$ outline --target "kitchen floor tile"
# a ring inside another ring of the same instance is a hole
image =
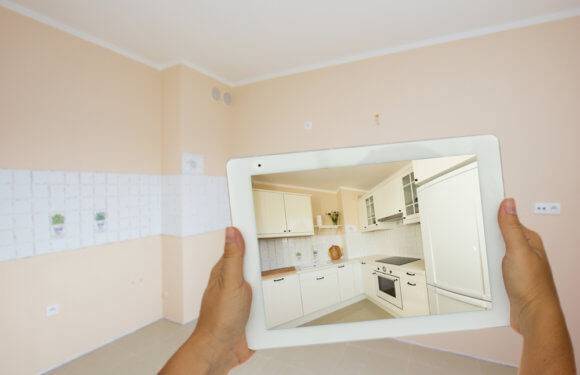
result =
[[[247,363],[232,370],[231,375],[321,375],[325,374],[342,375],[382,375],[386,373],[385,363],[389,364],[389,373],[411,375],[434,374],[513,375],[517,373],[517,368],[483,361],[463,356],[418,346],[391,339],[379,339],[354,342],[262,350],[256,353]],[[187,338],[195,327],[195,322],[181,325],[165,320],[161,320],[68,363],[45,374],[50,375],[155,375],[172,355]],[[350,316],[356,311],[356,307],[351,307],[345,314]]]
[[[309,322],[302,325],[302,327],[311,326],[330,324],[365,321],[383,319],[390,319],[394,317],[367,299],[355,303]]]

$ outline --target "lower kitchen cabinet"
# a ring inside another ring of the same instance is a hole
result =
[[[429,305],[427,293],[427,289],[425,276],[421,274],[416,274],[407,272],[401,278],[401,292],[403,301],[403,310],[405,316],[414,316],[429,315]]]
[[[376,300],[376,291],[377,277],[374,268],[373,264],[368,263],[368,264],[364,263],[366,264],[362,264],[362,276],[364,293],[369,297]]]
[[[355,295],[359,295],[364,293],[363,281],[363,277],[362,266],[361,262],[356,262],[351,264],[353,269],[354,279],[354,283]]]
[[[303,316],[301,295],[300,280],[298,275],[290,275],[286,276],[264,280],[262,282],[266,315],[267,329]]]
[[[340,297],[337,272],[337,269],[334,267],[321,270],[304,273],[300,275],[300,284],[302,296],[302,305],[304,315],[308,314],[340,302]]]
[[[339,287],[340,301],[344,301],[352,298],[357,295],[355,288],[355,277],[353,264],[345,263],[337,266],[338,283]]]

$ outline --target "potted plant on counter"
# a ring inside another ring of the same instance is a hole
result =
[[[55,214],[53,214],[50,219],[51,225],[51,231],[54,237],[56,238],[60,238],[64,236],[65,216],[59,213]]]
[[[105,212],[100,211],[95,214],[95,218],[96,228],[98,232],[104,232],[106,228],[106,220],[107,216]]]

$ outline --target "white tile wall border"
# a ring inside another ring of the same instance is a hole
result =
[[[229,202],[226,177],[202,176],[158,175],[53,171],[0,169],[0,261],[26,257],[164,234],[178,236],[189,236],[230,226]],[[57,215],[63,215],[65,223],[52,225],[51,219]]]

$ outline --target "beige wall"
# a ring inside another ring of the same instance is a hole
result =
[[[339,189],[337,196],[343,217],[342,223],[345,225],[355,225],[358,231],[360,223],[361,218],[359,218],[358,209],[358,197],[364,194],[363,192],[343,189]]]
[[[18,168],[135,173],[161,173],[161,72],[11,12],[0,6],[0,49],[2,56],[0,74],[0,168]],[[36,374],[82,354],[162,317],[161,280],[161,240],[159,236],[98,246],[0,263],[0,374]],[[60,314],[49,318],[45,316],[46,305],[60,303]]]
[[[489,133],[497,135],[501,143],[506,195],[517,197],[522,220],[543,235],[575,346],[580,348],[580,304],[577,298],[578,273],[573,265],[580,263],[580,253],[574,235],[580,203],[576,190],[580,183],[579,169],[580,109],[578,102],[580,95],[580,17],[410,51],[271,80],[236,88],[233,131],[235,155],[241,156],[326,148]],[[521,350],[520,338],[507,327],[488,330],[433,335],[411,338],[416,342],[514,364],[518,363]],[[562,214],[558,216],[532,216],[532,204],[536,201],[562,202]],[[374,113],[380,113],[382,126],[373,128]],[[309,119],[314,123],[311,131],[303,131],[303,123]]]

